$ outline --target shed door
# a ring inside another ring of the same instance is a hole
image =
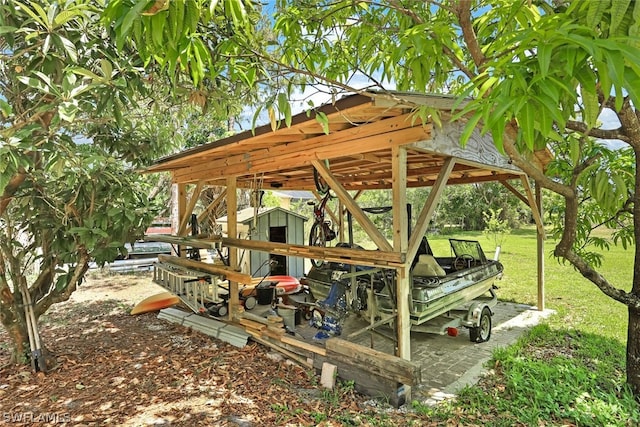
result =
[[[287,261],[287,257],[283,255],[270,254],[270,261],[276,261],[275,263],[271,263],[270,271],[270,275],[288,275]],[[281,226],[277,227],[270,227],[269,240],[273,242],[287,243],[286,237],[287,227],[285,226]]]

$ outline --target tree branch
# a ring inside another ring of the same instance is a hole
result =
[[[60,290],[55,289],[35,304],[34,309],[35,315],[37,317],[46,312],[51,305],[68,300],[71,295],[76,289],[78,284],[88,269],[90,257],[85,247],[80,247],[78,250],[78,256],[75,268],[67,286]]]
[[[457,7],[455,10],[462,32],[463,38],[476,67],[480,70],[486,61],[486,58],[479,45],[471,20],[471,0],[459,0]]]
[[[631,103],[630,98],[626,96],[621,109],[617,112],[618,118],[628,139],[628,143],[636,150],[636,156],[639,149],[640,151],[640,120],[637,115],[634,107]]]
[[[584,277],[597,286],[604,294],[634,310],[640,311],[640,298],[632,293],[626,292],[611,285],[602,275],[592,268],[580,257],[571,249],[567,249],[559,244],[554,251],[555,256],[564,258],[572,264],[581,274]]]
[[[629,137],[624,133],[622,128],[608,130],[595,128],[589,129],[585,123],[577,121],[570,121],[572,120],[566,122],[566,128],[572,131],[578,132],[586,136],[589,136],[600,139],[616,139],[621,140],[625,142],[630,143]]]
[[[542,170],[534,165],[532,162],[519,152],[515,145],[515,141],[517,136],[516,124],[512,123],[506,126],[503,138],[503,147],[513,164],[518,167],[542,186],[566,197],[574,197],[575,191],[571,188],[561,183],[546,176]]]
[[[2,195],[0,195],[0,216],[4,215],[5,212],[8,207],[11,200],[17,191],[27,178],[26,170],[22,167],[20,167],[17,172],[17,173],[12,176],[5,188]]]
[[[457,56],[454,52],[443,43],[440,43],[442,51],[464,75],[471,80],[475,78],[478,75],[468,68]],[[393,8],[411,18],[415,23],[419,25],[424,23],[424,20],[412,10],[405,7],[396,0],[389,1],[389,5]],[[455,15],[455,10],[440,4],[435,5],[444,9]],[[428,36],[435,40],[440,40],[434,32],[429,32]]]

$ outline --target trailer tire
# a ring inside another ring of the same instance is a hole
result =
[[[479,326],[470,328],[470,341],[476,343],[480,343],[485,342],[489,340],[491,336],[492,323],[492,319],[491,310],[485,306],[482,310],[479,321]]]

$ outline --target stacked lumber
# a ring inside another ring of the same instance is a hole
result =
[[[238,324],[243,327],[253,340],[269,347],[283,354],[293,360],[306,367],[313,368],[313,357],[316,355],[324,356],[326,352],[324,348],[301,341],[288,335],[284,327],[283,319],[279,316],[272,315],[265,318],[250,313],[244,312],[243,317],[238,320]]]
[[[212,337],[216,338],[240,348],[245,346],[250,335],[241,328],[236,326],[174,308],[167,308],[160,311],[158,318],[188,327]]]

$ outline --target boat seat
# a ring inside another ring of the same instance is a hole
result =
[[[418,277],[442,277],[446,276],[446,273],[442,267],[440,266],[432,255],[421,254],[416,264],[413,269],[413,276]]]

